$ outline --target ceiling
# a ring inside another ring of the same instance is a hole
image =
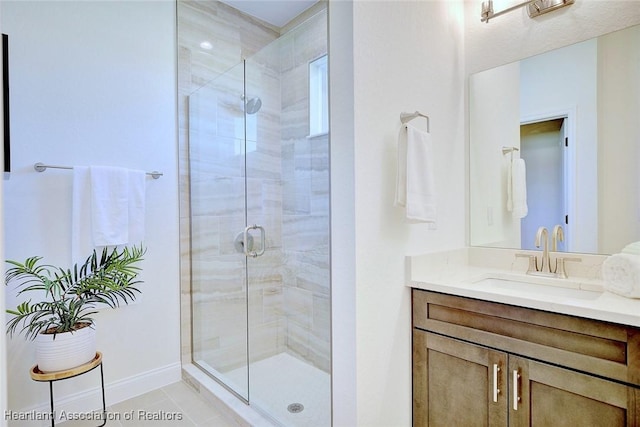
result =
[[[319,0],[220,0],[234,8],[238,9],[242,12],[267,22],[279,28],[285,25],[294,18],[317,2]]]

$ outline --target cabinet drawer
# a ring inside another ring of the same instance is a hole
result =
[[[640,329],[632,327],[503,304],[413,289],[413,327],[438,333],[551,363],[635,385],[640,385]]]

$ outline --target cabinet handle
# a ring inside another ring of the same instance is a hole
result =
[[[518,388],[519,384],[520,375],[517,370],[513,370],[513,388],[514,392],[513,397],[513,408],[516,412],[518,409],[518,404],[520,400]]]
[[[498,364],[493,364],[493,402],[498,402],[498,396],[500,392],[499,388],[498,387],[498,373],[500,370],[500,366],[499,368]]]

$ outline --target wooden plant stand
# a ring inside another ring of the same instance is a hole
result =
[[[84,364],[68,370],[49,372],[46,373],[39,370],[38,366],[35,365],[31,368],[30,373],[32,380],[42,382],[49,382],[51,417],[51,426],[55,427],[55,416],[53,390],[53,382],[71,378],[84,374],[91,371],[99,366],[100,370],[103,412],[103,423],[97,427],[101,427],[105,425],[107,420],[104,384],[104,379],[102,361],[102,353],[97,351],[95,357],[90,361]]]

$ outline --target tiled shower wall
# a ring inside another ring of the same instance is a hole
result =
[[[287,350],[327,372],[330,370],[330,323],[329,230],[329,140],[327,134],[309,137],[309,93],[308,84],[309,62],[327,54],[326,15],[326,11],[318,14],[297,29],[281,44],[282,111],[281,115],[283,219],[282,229],[283,253],[288,262],[284,272],[284,305],[287,322],[286,337]]]
[[[178,29],[178,93],[179,147],[180,213],[181,257],[181,352],[183,363],[189,363],[192,359],[192,344],[191,335],[192,317],[191,302],[192,284],[195,288],[203,277],[191,277],[191,259],[209,259],[211,287],[215,287],[215,280],[224,281],[225,271],[220,268],[215,269],[214,255],[219,252],[221,238],[218,232],[220,222],[211,215],[194,215],[194,226],[202,229],[197,241],[191,242],[191,226],[190,175],[192,166],[198,171],[207,170],[198,158],[193,158],[194,164],[189,164],[189,95],[240,62],[245,57],[249,57],[280,36],[278,30],[249,17],[217,1],[200,1],[178,0],[177,5]],[[237,301],[224,305],[218,313],[222,316],[242,310]],[[208,343],[215,349],[220,338],[211,335]],[[234,189],[230,180],[228,190],[242,195],[242,188]],[[211,49],[201,48],[202,41],[211,43]],[[238,274],[232,270],[225,275]],[[240,186],[241,180],[236,180],[235,184]],[[208,223],[212,226],[205,232]],[[197,299],[203,295],[194,295]]]
[[[321,12],[256,55],[260,49],[278,37],[278,30],[216,2],[194,2],[178,1],[181,213],[182,319],[182,356],[185,363],[191,360],[191,324],[204,336],[194,346],[194,353],[209,360],[219,370],[231,369],[244,363],[243,321],[233,321],[244,310],[242,284],[244,260],[233,251],[233,238],[244,226],[243,205],[244,179],[238,153],[237,119],[242,119],[242,105],[233,98],[241,75],[233,69],[210,86],[228,87],[208,96],[205,90],[199,90],[191,110],[202,109],[196,124],[192,119],[191,145],[195,155],[189,165],[188,95],[247,57],[247,96],[260,96],[263,103],[261,111],[247,120],[247,196],[248,222],[263,224],[267,230],[267,251],[256,264],[249,260],[250,289],[249,304],[250,337],[253,361],[286,351],[328,372],[330,364],[329,311],[329,231],[328,135],[308,138],[308,63],[326,53],[326,11]],[[192,293],[205,313],[214,313],[215,317],[192,316],[190,301]],[[198,45],[205,39],[214,46],[209,52]],[[200,195],[190,200],[190,178],[195,183],[194,192]],[[215,145],[204,142],[215,139]]]

